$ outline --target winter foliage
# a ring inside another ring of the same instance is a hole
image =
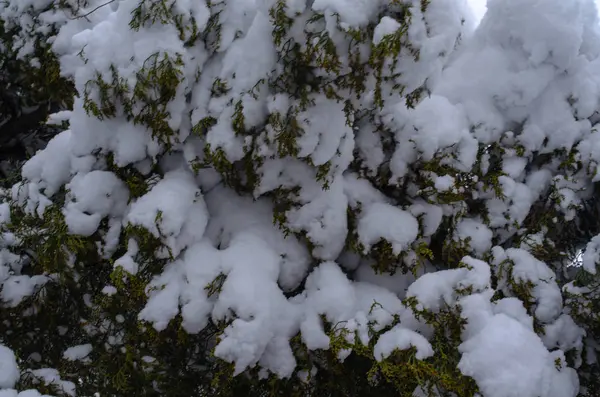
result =
[[[486,15],[477,27],[465,0],[0,0],[0,58],[27,65],[22,74],[39,80],[42,101],[59,94],[70,109],[51,114],[47,122],[65,128],[22,166],[20,181],[3,189],[0,217],[0,397],[69,396],[213,396],[360,396],[372,393],[394,396],[569,397],[598,395],[599,299],[600,226],[597,201],[600,164],[600,25],[593,0],[488,0]],[[572,263],[582,249],[581,267]]]

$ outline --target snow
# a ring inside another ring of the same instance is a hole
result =
[[[484,395],[493,397],[540,396],[546,397],[571,396],[577,395],[578,385],[577,375],[573,369],[565,366],[565,358],[562,350],[548,351],[541,339],[534,333],[530,322],[522,322],[526,316],[517,304],[502,304],[503,310],[489,301],[492,296],[488,293],[468,296],[462,299],[463,315],[468,321],[466,332],[466,340],[459,346],[462,356],[458,366],[462,373],[473,377]],[[513,316],[519,312],[520,319]],[[505,310],[513,314],[504,314]],[[559,359],[560,365],[556,364]]]
[[[479,23],[485,14],[487,10],[486,4],[488,0],[469,0],[469,4],[472,10],[474,17],[478,24]]]
[[[301,112],[298,117],[302,129],[304,133],[297,141],[299,148],[298,158],[311,156],[312,163],[316,166],[321,166],[331,161],[335,168],[346,169],[352,160],[353,140],[353,133],[346,120],[343,104],[320,96],[315,99],[315,107],[308,112]]]
[[[117,293],[117,289],[113,286],[110,286],[108,285],[104,287],[103,286],[102,293],[105,294],[109,296],[113,295]]]
[[[375,203],[365,209],[367,210],[360,217],[358,228],[358,233],[360,241],[367,251],[374,244],[383,239],[389,242],[392,246],[393,252],[397,255],[408,248],[411,243],[415,240],[418,234],[418,222],[410,213],[384,203]]]
[[[381,336],[375,346],[374,351],[375,358],[379,361],[382,359],[387,358],[395,349],[404,350],[412,347],[416,347],[416,352],[415,357],[420,360],[433,356],[434,352],[429,342],[421,335],[413,331],[396,326],[392,330],[388,331]]]
[[[394,34],[401,26],[395,19],[385,16],[384,16],[379,23],[375,28],[373,39],[373,44],[377,45],[383,40],[385,36]]]
[[[516,320],[521,323],[525,327],[533,331],[533,319],[527,312],[523,304],[524,303],[517,298],[504,298],[494,303],[493,310],[495,314],[504,314]]]
[[[344,184],[342,176],[338,176],[331,183],[328,190],[323,190],[321,184],[312,179],[312,183],[306,184],[300,195],[305,204],[298,208],[291,209],[287,214],[288,222],[291,229],[298,231],[306,230],[307,237],[317,246],[312,252],[315,257],[325,260],[332,260],[338,257],[343,249],[347,232],[347,215],[345,210],[348,198],[344,193]]]
[[[574,370],[569,368],[556,369],[555,362],[556,355],[547,351],[543,344],[537,335],[517,321],[503,314],[492,315],[478,334],[465,342],[460,347],[462,357],[458,366],[463,374],[474,378],[483,394],[490,397],[565,397],[577,395],[578,386],[577,377]]]
[[[563,351],[575,350],[576,352],[581,353],[583,346],[583,340],[585,336],[585,331],[578,326],[570,315],[566,314],[562,314],[554,323],[545,326],[542,338],[545,345],[548,349],[552,349],[557,348]],[[580,365],[581,358],[575,358],[580,362],[576,362],[576,367]]]
[[[482,222],[472,219],[465,218],[460,221],[456,228],[458,240],[464,241],[468,239],[470,247],[473,251],[479,255],[482,255],[487,252],[492,248],[492,244],[493,232]]]
[[[62,380],[58,371],[58,370],[50,368],[39,368],[41,369],[29,370],[29,371],[33,376],[40,380],[44,382],[45,385],[51,385],[56,387],[63,391],[67,395],[73,397],[75,396],[75,385],[73,382]]]
[[[449,175],[444,175],[446,176],[439,176],[435,178],[435,181],[434,186],[436,190],[442,192],[450,190],[454,185],[455,181],[453,177]]]
[[[294,21],[283,30],[280,45],[273,42],[272,0],[215,2],[174,0],[172,10],[186,27],[194,20],[201,32],[217,14],[220,28],[190,45],[171,22],[131,28],[129,22],[137,0],[124,0],[74,21],[55,12],[44,12],[38,20],[59,32],[48,39],[60,60],[61,74],[72,79],[79,93],[71,110],[50,115],[49,123],[69,122],[69,127],[23,165],[22,182],[11,188],[10,197],[30,215],[42,218],[49,205],[59,204],[70,234],[88,238],[100,235],[98,253],[124,275],[145,281],[143,309],[129,314],[161,333],[180,315],[182,332],[200,334],[210,323],[222,326],[213,355],[234,365],[235,376],[255,367],[261,375],[288,378],[296,374],[309,383],[313,371],[300,370],[289,340],[297,335],[309,351],[331,348],[332,337],[345,337],[351,345],[374,346],[373,359],[383,361],[395,351],[414,348],[419,361],[437,353],[431,343],[432,329],[414,311],[458,310],[467,322],[461,335],[459,371],[473,378],[485,397],[574,397],[580,391],[576,371],[566,365],[565,354],[575,351],[577,369],[587,335],[564,301],[557,260],[540,261],[527,241],[549,244],[545,230],[526,230],[526,220],[549,193],[557,198],[542,210],[556,214],[556,223],[573,220],[600,176],[600,139],[595,131],[600,100],[600,27],[591,0],[488,0],[485,16],[479,1],[474,20],[463,0],[405,1],[411,12],[410,21],[400,20],[397,5],[377,0],[287,0],[283,11]],[[172,66],[179,79],[176,95],[165,104],[168,136],[160,136],[147,124],[131,120],[161,94],[155,89],[129,103],[152,53],[182,61]],[[23,260],[10,251],[16,237],[5,234],[0,241],[0,296],[3,307],[14,308],[53,278],[47,274],[22,273]],[[99,118],[85,112],[85,98],[101,103],[101,89],[87,82],[100,76],[110,83],[117,72],[124,90],[112,116]],[[50,2],[9,0],[10,6],[0,5],[0,18],[16,25],[29,23],[23,12],[31,6],[42,11]],[[13,352],[0,344],[0,388],[12,389],[20,375]],[[388,243],[397,259],[393,265],[408,265],[414,272],[374,272],[377,244]],[[399,51],[375,60],[373,49],[386,44],[385,37],[403,28],[408,22]],[[154,253],[144,252],[143,236],[124,237],[123,230],[133,226],[147,231],[164,246]],[[582,269],[595,275],[600,243],[598,235],[587,242]],[[94,344],[71,346],[62,355],[67,361],[92,360]],[[444,263],[444,255],[429,256],[418,248],[446,249],[450,243],[465,249],[464,256]],[[136,196],[120,171],[134,171],[149,184],[147,193]],[[56,369],[36,369],[34,374],[73,393],[76,386],[61,380]],[[107,297],[128,299],[128,286],[103,285],[98,290]],[[556,150],[576,150],[577,171],[562,166]],[[0,227],[10,227],[10,205],[0,203]],[[374,27],[362,44],[350,38],[350,31]],[[531,286],[531,302],[522,302],[514,286]],[[24,36],[18,36],[20,54],[26,57],[33,47]],[[162,260],[160,266],[147,266],[143,259],[149,253]],[[215,124],[192,134],[192,128],[209,117]],[[328,56],[335,58],[335,68],[318,65]],[[348,83],[347,76],[357,77],[365,92]],[[19,396],[38,392],[3,390],[4,395]],[[343,362],[352,352],[345,348],[336,357]],[[422,97],[412,102],[407,95],[419,89]],[[126,313],[109,316],[122,324]],[[93,297],[86,293],[84,302],[93,308]],[[361,76],[356,61],[368,71]],[[109,335],[110,344],[123,337]],[[498,291],[505,297],[491,302]],[[381,61],[380,72],[371,66]]]
[[[70,361],[81,360],[88,356],[92,350],[92,344],[85,344],[83,345],[79,345],[70,347],[66,350],[65,350],[62,357]]]
[[[89,155],[96,150],[111,151],[114,155],[114,160],[117,166],[123,167],[129,164],[143,160],[149,155],[153,156],[157,154],[159,147],[158,143],[150,137],[150,131],[138,125],[123,123],[123,119],[112,119],[101,121],[76,111],[71,117],[70,124],[72,130],[77,130],[78,134],[74,135],[71,141],[72,150],[74,155],[84,157]],[[81,99],[75,99],[76,103],[82,106]]]
[[[341,23],[347,24],[348,27],[360,27],[366,25],[376,14],[382,2],[381,0],[315,0],[312,6],[312,9],[318,12],[322,12],[327,11],[331,13],[336,13],[340,15]]]
[[[481,21],[487,11],[487,0],[468,0],[469,5],[473,13],[474,18],[477,23]],[[600,2],[597,0],[595,0],[596,6],[598,8],[598,12],[600,15],[600,6],[599,8]]]
[[[219,298],[213,309],[212,315],[214,320],[223,320],[228,318],[231,311],[235,312],[238,318],[226,328],[224,336],[215,350],[215,356],[236,363],[236,374],[262,360],[264,367],[283,377],[289,376],[295,366],[295,359],[287,342],[293,333],[296,317],[294,308],[287,301],[277,284],[280,262],[279,256],[258,236],[242,231],[233,237],[227,250],[223,256],[223,267],[228,276],[222,286]],[[238,259],[243,253],[246,253],[243,262]],[[253,247],[253,255],[248,255],[250,247]],[[247,279],[254,279],[254,283],[247,283]]]
[[[419,308],[429,310],[438,311],[444,304],[449,305],[453,305],[458,297],[456,289],[472,287],[475,291],[479,290],[483,290],[489,287],[490,279],[490,269],[488,264],[482,261],[470,257],[466,257],[461,260],[467,267],[455,269],[438,271],[424,274],[412,283],[407,290],[407,297],[413,297],[417,299]]]
[[[13,394],[8,394],[5,396],[1,393],[5,392],[5,391],[0,391],[0,395],[0,396],[4,397],[53,397],[46,394],[42,395],[41,393],[36,390],[30,389],[31,390],[27,390],[19,392],[18,392],[14,390],[8,390],[6,391],[7,393],[11,393]]]
[[[114,173],[105,171],[93,171],[86,174],[77,174],[66,186],[69,191],[68,197],[70,201],[65,205],[63,213],[70,233],[89,236],[96,232],[101,220],[106,217],[121,217],[126,211],[129,198],[128,187]]]
[[[407,172],[408,162],[417,161],[416,156],[425,161],[432,160],[436,151],[458,144],[459,146],[456,163],[457,169],[470,169],[474,162],[477,151],[477,142],[471,135],[462,109],[452,104],[447,98],[435,95],[426,98],[414,109],[407,109],[405,104],[398,104],[387,118],[386,123],[397,129],[396,140],[398,147],[391,161],[390,167],[393,172],[393,178],[403,178]]]
[[[304,244],[293,236],[285,236],[282,231],[273,225],[272,218],[273,205],[264,199],[253,200],[247,197],[240,197],[232,191],[219,186],[214,189],[207,198],[208,209],[213,216],[207,228],[207,236],[216,244],[225,247],[229,246],[234,235],[242,231],[248,231],[260,236],[279,256],[280,270],[278,281],[284,290],[291,290],[297,287],[307,275],[311,259],[308,251]]]
[[[269,73],[276,56],[275,49],[271,39],[271,25],[267,15],[257,12],[246,34],[241,40],[234,41],[224,57],[222,68],[220,75],[223,79],[231,83],[231,88],[235,94],[240,94],[252,88],[261,78],[265,78]],[[241,57],[246,57],[244,64],[238,61]],[[246,49],[252,48],[251,53]]]
[[[0,343],[0,389],[7,388],[12,388],[16,384],[20,377],[20,372],[17,365],[16,358],[12,350],[5,346]]]
[[[412,215],[419,218],[422,232],[425,237],[429,237],[435,233],[443,220],[444,212],[440,206],[434,205],[427,203],[422,200],[416,200],[409,209]]]
[[[115,261],[114,266],[116,268],[120,267],[128,273],[133,275],[137,274],[139,268],[139,264],[135,262],[134,257],[139,253],[139,249],[137,241],[133,238],[129,238],[127,245],[127,252],[123,256],[119,258]],[[112,289],[108,288],[107,293],[111,293]]]
[[[367,345],[370,339],[368,329],[369,322],[375,325],[375,329],[382,329],[393,321],[393,314],[401,310],[401,302],[396,296],[385,289],[368,283],[353,283],[346,277],[337,264],[330,262],[322,263],[307,279],[305,299],[298,299],[297,304],[303,303],[304,318],[300,325],[303,340],[310,349],[329,348],[329,338],[323,331],[319,315],[324,315],[328,322],[332,324],[344,324],[344,328],[351,331],[350,336],[353,342],[353,332],[357,331],[362,345]],[[372,307],[375,302],[378,303],[377,308]]]
[[[541,321],[547,323],[553,322],[559,315],[563,306],[562,295],[556,281],[556,274],[543,262],[538,260],[525,250],[519,249],[509,249],[504,251],[499,247],[494,247],[494,254],[495,263],[498,264],[505,259],[509,260],[512,265],[510,270],[512,280],[518,283],[524,283],[531,282],[533,285],[532,294],[535,299],[535,316]],[[499,289],[505,288],[505,284],[509,280],[504,278],[500,280]]]
[[[596,274],[596,267],[600,260],[600,251],[599,253],[600,245],[600,235],[593,237],[586,247],[583,253],[582,262],[583,268],[588,272],[592,274]]]
[[[18,239],[11,233],[4,233],[0,237],[0,268],[0,305],[12,308],[16,307],[26,298],[31,296],[52,279],[50,276],[44,274],[32,275],[22,274],[23,266],[26,262],[22,257],[10,251],[11,248],[18,243]]]
[[[415,276],[411,273],[404,274],[400,272],[397,272],[392,275],[384,272],[380,273],[375,272],[371,263],[365,261],[354,271],[354,280],[382,287],[396,294],[400,298],[404,298],[408,288],[415,280]]]
[[[29,275],[13,275],[2,282],[2,290],[0,293],[0,297],[2,302],[12,307],[16,307],[25,298],[32,295],[36,291],[38,287],[42,286],[50,280],[47,276],[43,275],[27,276]]]
[[[44,150],[37,153],[23,166],[22,173],[23,177],[30,181],[39,185],[40,190],[43,189],[46,196],[50,197],[57,192],[60,187],[69,181],[71,162],[70,156],[68,155],[70,146],[71,132],[68,130],[57,135],[48,142],[47,146]]]
[[[156,238],[160,238],[170,250],[169,255],[176,256],[184,249],[200,239],[204,232],[208,219],[206,206],[200,190],[195,184],[193,177],[189,172],[181,171],[173,171],[165,175],[149,192],[132,203],[125,219],[129,224],[142,226],[152,233]],[[164,251],[162,255],[168,255]]]

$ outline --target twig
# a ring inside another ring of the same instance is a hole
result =
[[[70,16],[69,19],[74,20],[76,20],[82,18],[87,18],[87,16],[88,16],[99,9],[116,1],[117,0],[110,0],[100,5],[83,15],[72,18]]]

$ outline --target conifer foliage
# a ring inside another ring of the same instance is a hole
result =
[[[71,109],[52,114],[48,122],[65,128],[23,166],[20,181],[2,192],[0,223],[0,397],[67,396],[349,396],[568,397],[598,395],[599,293],[600,232],[596,191],[600,167],[600,26],[593,0],[488,0],[488,12],[476,29],[464,0],[0,0],[0,62],[27,64],[25,87],[68,104]]]

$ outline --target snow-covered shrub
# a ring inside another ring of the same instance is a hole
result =
[[[74,92],[72,84],[60,76],[60,65],[56,55],[51,49],[51,41],[47,40],[50,34],[56,34],[58,26],[51,22],[29,16],[25,12],[32,12],[34,16],[43,11],[47,12],[56,6],[52,2],[45,1],[39,2],[32,1],[12,2],[3,1],[0,18],[0,83],[2,87],[0,94],[0,126],[4,129],[11,127],[10,131],[3,131],[3,142],[7,142],[6,136],[9,132],[13,134],[17,133],[18,126],[5,125],[9,120],[13,121],[23,114],[29,114],[29,119],[37,117],[36,111],[40,112],[38,123],[43,120],[50,107],[71,106]]]
[[[6,199],[6,232],[14,239],[6,260],[26,260],[22,266],[7,262],[3,296],[1,339],[34,371],[53,367],[83,395],[325,395],[380,395],[520,397],[575,397],[579,392],[594,396],[596,340],[590,314],[578,309],[594,302],[595,288],[584,289],[569,277],[573,254],[589,242],[584,269],[594,272],[596,242],[584,219],[593,201],[600,158],[596,129],[600,96],[600,28],[592,0],[488,0],[488,12],[474,32],[467,3],[460,0],[114,0],[5,0],[0,6],[3,25],[16,27],[10,45],[28,60],[39,46],[52,51],[62,74],[77,90],[72,109],[50,117],[69,126],[24,165],[21,180]],[[12,290],[11,278],[23,277],[21,288]]]

